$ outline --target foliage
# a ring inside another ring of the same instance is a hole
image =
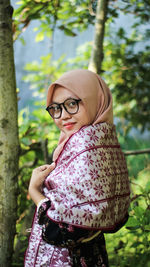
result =
[[[50,117],[43,106],[42,106],[32,112],[32,116],[30,115],[27,109],[21,110],[19,116],[19,134],[21,146],[20,167],[19,184],[20,188],[19,203],[19,217],[23,211],[26,206],[27,208],[28,197],[26,200],[27,193],[28,183],[31,176],[32,169],[36,167],[35,166],[44,164],[46,160],[47,161],[51,162],[51,157],[49,154],[45,159],[45,153],[47,153],[46,149],[48,149],[49,153],[52,153],[57,143],[58,137],[58,130]],[[47,142],[44,141],[49,140],[48,147],[47,146]]]
[[[48,87],[52,81],[54,81],[57,79],[69,68],[68,63],[69,62],[65,62],[65,55],[62,55],[57,61],[53,61],[51,60],[52,54],[50,53],[45,56],[43,56],[40,58],[40,62],[34,61],[36,62],[29,63],[25,65],[26,74],[23,78],[25,82],[29,82],[30,84],[30,90],[31,88],[34,92],[34,96],[37,97],[38,95],[39,100],[43,98],[43,96],[45,100],[45,88],[49,88]],[[36,89],[36,93],[35,91],[34,89]],[[37,91],[37,96],[36,94]]]
[[[82,31],[88,28],[89,24],[94,24],[95,20],[95,16],[97,3],[97,0],[92,1],[90,0],[73,0],[69,1],[61,0],[55,0],[51,1],[47,0],[21,0],[16,3],[20,7],[14,11],[14,22],[13,26],[14,36],[15,41],[21,33],[26,29],[32,20],[40,20],[40,26],[35,29],[38,33],[36,39],[38,41],[42,41],[45,36],[50,37],[52,34],[56,26],[61,30],[63,30],[66,35],[76,36],[77,32],[76,30]],[[138,17],[138,22],[136,22],[136,26],[142,23],[148,23],[150,19],[150,5],[148,0],[144,1],[137,0],[124,1],[109,1],[109,8],[108,17],[112,17],[110,18],[113,19],[119,16],[120,11],[132,14],[136,17]]]
[[[115,115],[123,120],[127,131],[133,127],[138,127],[142,132],[146,129],[150,130],[150,124],[149,120],[150,114],[149,108],[150,102],[150,93],[149,89],[150,83],[149,70],[150,72],[150,48],[149,44],[150,32],[148,25],[150,21],[150,1],[139,1],[131,0],[129,1],[121,1],[116,5],[116,9],[113,11],[111,3],[109,8],[114,12],[113,16],[109,18],[109,21],[114,23],[107,27],[107,31],[105,35],[104,49],[105,53],[103,64],[104,77],[105,77],[112,90],[114,98]],[[120,16],[123,14],[130,18],[133,22],[130,29],[119,27],[115,24],[115,18]]]
[[[139,156],[134,156],[134,159],[128,159],[129,172],[136,174],[136,176],[134,179],[130,175],[132,194],[132,200],[129,213],[130,216],[128,221],[124,227],[112,236],[112,234],[106,234],[106,241],[108,252],[110,264],[111,267],[119,266],[123,267],[134,266],[140,267],[143,266],[148,267],[150,258],[149,249],[150,236],[148,234],[150,230],[150,184],[149,180],[150,172],[150,156],[148,161],[146,167],[144,163],[146,156],[140,155],[140,158],[142,158],[141,166],[140,166],[142,170],[138,172],[137,167],[137,161]],[[131,141],[135,141],[132,138]],[[113,245],[111,244],[113,239]]]
[[[104,52],[103,71],[105,72],[104,76],[113,90],[115,109],[115,115],[125,119],[128,121],[128,130],[133,126],[138,127],[142,132],[146,129],[150,129],[149,119],[150,115],[149,107],[150,101],[150,93],[149,89],[150,81],[149,74],[150,66],[149,62],[150,58],[150,47],[148,43],[150,32],[148,27],[146,27],[150,20],[150,5],[149,1],[139,1],[132,0],[128,1],[110,1],[107,23],[108,30],[105,37]],[[37,20],[41,23],[36,29],[38,32],[36,37],[36,41],[42,41],[45,36],[50,37],[56,28],[64,31],[64,33],[73,37],[81,31],[86,29],[89,25],[94,23],[95,19],[95,14],[97,1],[83,0],[85,1],[73,1],[57,0],[53,1],[45,0],[40,1],[36,0],[23,0],[18,2],[19,8],[14,11],[14,34],[16,39],[20,34],[29,24],[33,20]],[[116,31],[115,19],[122,14],[131,14],[133,22],[131,35],[124,28],[120,28]],[[84,65],[80,59],[80,63],[71,66],[82,66],[86,67],[89,64]],[[44,64],[47,68],[47,73],[49,73],[49,69],[48,64]],[[145,24],[145,28],[140,26]],[[91,5],[93,9],[91,11]]]
[[[133,0],[127,1],[129,0],[126,0],[122,1],[122,7],[119,9],[126,13],[131,13],[137,18],[138,16],[139,22],[138,24],[140,24],[144,22],[148,23],[150,19],[150,5],[149,0],[143,0],[145,1],[137,0]]]
[[[111,34],[109,31],[109,37],[112,41],[106,40],[105,45],[105,59],[103,64],[103,68],[105,72],[104,76],[105,76],[112,89],[114,99],[115,111],[115,115],[121,118],[125,118],[128,122],[128,129],[130,129],[134,126],[139,128],[141,130],[150,129],[150,124],[149,120],[150,114],[149,108],[150,102],[150,90],[149,92],[150,80],[149,74],[150,68],[150,46],[146,45],[147,37],[147,30],[145,30],[145,35],[140,33],[137,29],[132,32],[131,36],[127,36],[127,33],[121,27],[116,34],[112,30]]]
[[[90,0],[85,0],[79,1],[73,0],[69,1],[61,0],[55,0],[51,1],[47,0],[22,0],[18,2],[19,8],[15,10],[14,15],[14,39],[15,41],[18,37],[26,28],[32,20],[40,20],[40,26],[36,28],[38,32],[36,39],[38,41],[42,41],[46,35],[49,38],[52,34],[56,26],[59,30],[63,30],[66,35],[72,36],[76,36],[77,30],[81,31],[86,29],[90,23],[93,24],[94,22],[94,18],[88,11],[90,3]]]

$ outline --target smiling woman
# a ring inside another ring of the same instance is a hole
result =
[[[105,245],[104,232],[115,232],[123,226],[128,218],[129,197],[130,193],[129,187],[128,174],[125,159],[117,139],[115,128],[113,124],[112,99],[110,91],[102,79],[96,74],[87,70],[73,70],[65,74],[49,87],[47,98],[47,110],[60,130],[60,137],[57,148],[54,152],[52,165],[45,165],[34,170],[31,179],[29,187],[29,192],[31,197],[37,206],[32,228],[29,245],[26,253],[25,262],[25,267],[34,266],[47,266],[54,267],[58,266],[67,267],[71,266],[76,267],[108,267],[108,259]]]
[[[81,99],[77,98],[77,96],[72,92],[67,89],[67,88],[57,85],[54,91],[52,98],[52,102],[58,103],[57,105],[62,102],[64,107],[63,109],[61,108],[59,112],[60,117],[54,117],[54,121],[55,123],[62,132],[68,136],[73,133],[79,130],[82,126],[87,125],[91,122],[90,121],[88,115]],[[52,106],[57,104],[52,104],[48,107],[54,107]]]

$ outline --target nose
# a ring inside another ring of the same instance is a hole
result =
[[[71,117],[71,114],[70,114],[66,111],[64,107],[62,107],[62,110],[61,119],[66,119]]]

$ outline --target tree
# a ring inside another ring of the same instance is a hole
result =
[[[0,3],[0,170],[0,223],[0,256],[1,266],[11,266],[11,259],[13,251],[13,243],[15,232],[15,226],[17,215],[17,189],[18,161],[19,143],[18,138],[17,115],[17,104],[16,87],[15,76],[14,59],[13,52],[12,29],[12,16],[13,10],[10,4],[10,0],[2,0]]]
[[[105,25],[106,20],[107,16],[108,8],[108,0],[98,0],[97,5],[96,17],[95,28],[95,34],[93,46],[91,57],[88,69],[99,74],[101,73],[101,67],[103,59],[103,45],[104,41]]]

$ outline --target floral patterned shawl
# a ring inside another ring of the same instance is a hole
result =
[[[67,223],[75,226],[89,229],[114,230],[119,223],[123,220],[127,214],[129,203],[129,197],[130,191],[129,186],[128,173],[125,160],[124,155],[120,148],[116,135],[115,126],[107,123],[102,123],[94,125],[85,126],[76,133],[72,135],[66,143],[63,150],[57,160],[57,165],[55,169],[47,178],[45,182],[44,194],[51,200],[51,206],[48,211],[47,214],[52,221],[60,223]]]
[[[130,193],[127,166],[125,160],[124,155],[120,148],[116,134],[115,126],[107,123],[100,123],[95,125],[85,126],[69,138],[65,144],[63,149],[56,162],[56,167],[45,180],[44,195],[51,200],[51,207],[48,209],[47,214],[51,220],[57,223],[61,226],[61,223],[66,223],[73,227],[77,227],[92,230],[101,230],[105,232],[114,231],[118,229],[118,225],[122,225],[127,216],[130,199],[129,198]],[[41,266],[40,264],[45,262],[49,265],[41,265],[44,266],[58,266],[59,261],[59,257],[65,258],[66,264],[59,266],[72,266],[70,260],[67,248],[58,248],[43,241],[41,237],[41,227],[37,221],[37,215],[35,215],[28,249],[26,253],[25,267]],[[57,265],[51,265],[51,262],[56,260]]]

